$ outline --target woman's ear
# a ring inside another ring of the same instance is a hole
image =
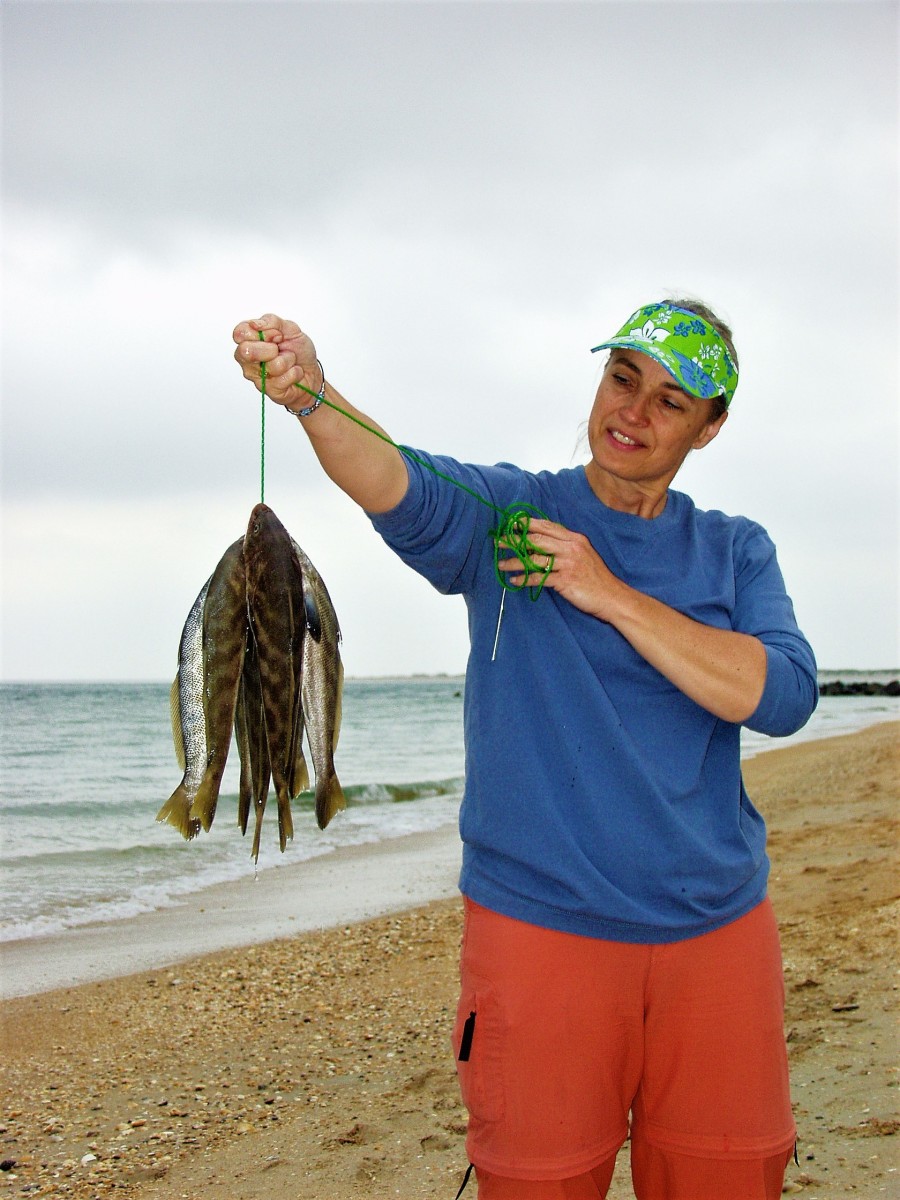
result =
[[[700,449],[704,447],[717,436],[728,417],[727,409],[718,417],[706,423],[692,446],[692,449]]]

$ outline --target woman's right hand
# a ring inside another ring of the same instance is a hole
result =
[[[300,422],[325,472],[344,492],[369,513],[384,512],[396,506],[407,492],[408,474],[403,457],[386,432],[367,415],[350,405],[330,383],[326,404],[316,408],[314,414]],[[311,396],[316,397],[325,385],[312,340],[294,323],[269,313],[262,317],[237,324],[232,334],[237,346],[234,356],[246,377],[262,391],[261,364],[266,363],[265,395],[295,414],[314,405]]]
[[[272,400],[289,408],[302,408],[308,405],[308,396],[302,387],[317,395],[324,383],[323,374],[318,362],[315,347],[311,339],[296,323],[271,314],[239,323],[233,331],[233,340],[238,344],[234,356],[244,375],[262,391],[261,364],[266,363],[265,392]]]

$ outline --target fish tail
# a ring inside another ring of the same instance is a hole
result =
[[[280,847],[283,854],[286,847],[287,841],[293,839],[293,826],[290,800],[286,792],[278,795],[278,816]]]
[[[205,831],[209,831],[213,822],[217,805],[220,780],[214,778],[209,770],[205,775],[191,805],[190,812],[191,819],[201,825]]]
[[[197,835],[200,829],[200,822],[190,817],[191,807],[191,798],[182,782],[159,811],[156,818],[157,821],[171,824],[179,831],[186,840],[190,840]]]
[[[324,786],[316,789],[316,817],[320,829],[325,829],[336,812],[346,807],[346,799],[336,774],[332,773],[327,779]]]
[[[246,835],[247,826],[252,796],[250,791],[246,788],[242,777],[239,794],[238,815],[238,827],[240,828],[242,835]]]
[[[265,810],[266,799],[265,795],[261,803],[256,804],[255,809],[256,817],[253,844],[251,854],[255,862],[258,862],[263,815]]]
[[[292,799],[296,798],[300,793],[308,789],[310,785],[310,779],[307,764],[302,749],[298,748],[294,758],[292,768],[288,782],[289,790]]]

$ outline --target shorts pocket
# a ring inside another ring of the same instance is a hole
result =
[[[463,1102],[473,1120],[491,1123],[501,1120],[505,1110],[502,1048],[505,1024],[497,997],[488,983],[468,975],[463,985],[452,1035],[452,1042]]]

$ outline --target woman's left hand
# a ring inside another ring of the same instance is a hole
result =
[[[531,520],[528,535],[533,547],[530,556],[536,566],[544,567],[547,555],[553,555],[552,571],[545,577],[539,573],[523,574],[521,561],[513,557],[499,564],[517,586],[538,586],[542,581],[579,609],[612,625],[644,659],[690,698],[722,720],[744,723],[758,706],[766,681],[767,653],[760,639],[732,630],[705,625],[616,578],[585,536],[543,519]]]
[[[603,620],[609,620],[615,598],[625,586],[610,570],[585,535],[570,530],[549,520],[534,518],[529,522],[528,539],[534,548],[529,555],[536,566],[545,566],[548,555],[553,557],[552,569],[546,576],[537,573],[523,574],[522,561],[515,557],[500,561],[499,568],[510,576],[511,583],[516,586],[538,586],[543,579],[544,586],[556,591],[576,607]]]

